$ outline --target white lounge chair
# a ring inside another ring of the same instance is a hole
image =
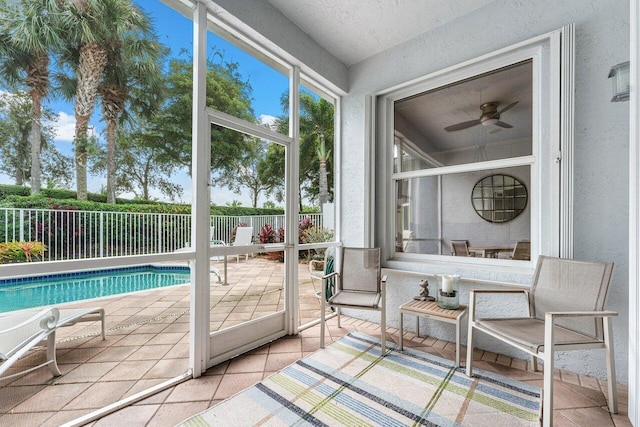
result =
[[[232,246],[247,246],[252,244],[253,234],[253,227],[237,227],[234,241]],[[236,255],[238,263],[240,259],[240,255]],[[245,256],[245,260],[248,260],[248,252]]]
[[[53,376],[61,376],[56,360],[55,333],[57,328],[67,326],[86,321],[101,321],[101,336],[105,341],[105,314],[104,309],[99,307],[71,309],[59,309],[52,306],[44,309],[30,310],[25,310],[0,316],[0,360],[5,360],[0,367],[0,381],[23,375],[48,364]],[[34,347],[45,344],[47,348],[47,361],[37,366],[3,377],[4,373],[18,360]]]

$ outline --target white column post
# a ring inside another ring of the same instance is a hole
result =
[[[191,246],[195,251],[195,262],[191,262],[190,327],[190,366],[194,377],[198,377],[205,371],[209,357],[209,306],[210,302],[209,283],[209,227],[210,199],[209,190],[210,168],[210,125],[206,108],[206,70],[207,64],[206,49],[207,18],[205,5],[198,0],[194,12],[193,80],[192,157],[192,175]]]
[[[285,328],[288,334],[297,334],[299,319],[298,306],[299,302],[298,279],[298,232],[299,210],[299,155],[300,151],[299,144],[299,104],[300,68],[295,66],[290,70],[289,87],[289,135],[294,141],[286,147],[286,163],[285,177],[286,187],[285,234],[286,238],[285,259],[286,263],[285,286],[285,301],[287,313]]]
[[[374,172],[375,168],[375,134],[374,130],[375,122],[375,98],[371,95],[365,95],[365,102],[364,149],[364,157],[365,161],[364,168],[364,183],[363,181],[364,195],[363,201],[364,209],[364,227],[363,246],[367,248],[373,247],[375,239],[374,233],[375,227],[375,176]]]
[[[628,347],[629,366],[628,415],[631,422],[635,427],[640,427],[640,410],[636,403],[640,398],[640,175],[639,171],[640,165],[640,90],[640,69],[639,65],[640,57],[640,33],[638,27],[640,23],[640,7],[637,1],[630,1],[630,117],[629,156],[630,160],[629,171],[629,210],[629,317],[628,322],[629,326]]]

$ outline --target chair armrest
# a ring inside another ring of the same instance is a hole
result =
[[[324,279],[322,280],[330,278],[334,276],[338,276],[340,275],[339,272],[335,271],[325,275],[324,275],[320,278]]]
[[[614,317],[618,316],[618,312],[612,311],[566,311],[561,312],[546,312],[545,317],[549,316],[553,318],[556,317]]]
[[[476,289],[470,290],[470,292],[477,293],[528,293],[530,289],[526,288],[527,289]]]
[[[16,325],[13,325],[5,329],[0,330],[0,334],[4,334],[13,332],[22,328],[36,321],[39,321],[39,325],[41,329],[49,330],[55,328],[59,319],[59,310],[55,308],[46,308],[46,309],[39,311],[29,318]],[[11,315],[7,316],[10,317]]]

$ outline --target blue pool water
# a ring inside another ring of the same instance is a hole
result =
[[[0,280],[0,313],[21,309],[51,305],[118,294],[188,283],[190,279],[190,269],[185,266],[158,266],[147,265],[132,267],[60,274]]]

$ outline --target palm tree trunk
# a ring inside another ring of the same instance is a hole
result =
[[[87,200],[87,164],[88,152],[87,154],[88,137],[87,133],[90,116],[76,116],[75,145],[76,180],[77,200]]]
[[[76,164],[77,200],[87,200],[87,162],[88,124],[94,109],[97,96],[99,81],[107,61],[107,55],[104,48],[96,44],[85,44],[81,46],[77,72],[77,88],[74,107],[76,119],[76,131],[75,135],[76,151],[75,156]]]
[[[31,124],[30,122],[28,128],[21,128],[18,143],[16,147],[15,176],[15,181],[16,185],[23,186],[28,181],[29,173],[31,166]]]
[[[321,212],[323,210],[323,206],[328,200],[328,186],[327,161],[329,157],[331,150],[327,150],[324,135],[321,131],[318,136],[319,138],[318,158],[319,164],[319,200]]]
[[[116,140],[115,129],[116,131],[116,124],[115,120],[108,120],[107,123],[107,203],[116,203],[116,166],[115,162]]]
[[[323,206],[328,200],[328,186],[326,161],[320,158],[319,163],[319,200],[321,211]]]
[[[40,193],[41,185],[41,166],[40,162],[41,148],[41,115],[42,111],[41,102],[41,96],[39,92],[35,90],[31,90],[32,107],[31,140],[31,175],[30,179],[31,189],[31,194],[36,195]]]
[[[26,68],[27,76],[25,82],[30,89],[31,103],[31,131],[30,135],[31,149],[30,181],[31,187],[31,194],[39,194],[41,187],[41,164],[40,160],[41,152],[41,137],[42,96],[46,96],[49,85],[49,57],[47,52],[42,52],[34,55],[32,60]]]

